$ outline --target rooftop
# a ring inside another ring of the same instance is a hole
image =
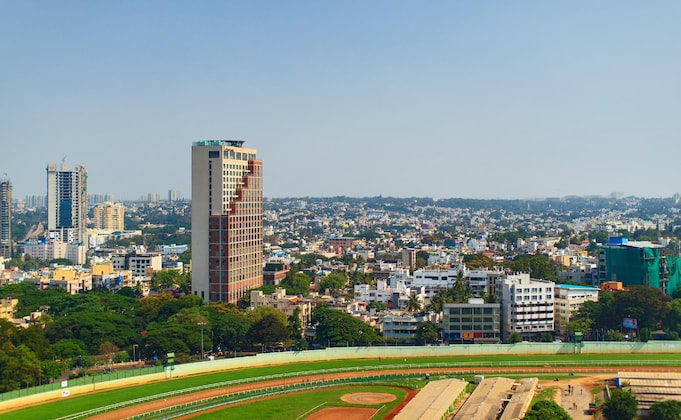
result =
[[[239,140],[201,140],[193,143],[194,146],[225,146],[238,147],[242,147],[245,141]]]

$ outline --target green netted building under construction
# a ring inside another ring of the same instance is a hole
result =
[[[611,238],[608,244],[599,247],[598,264],[598,274],[599,282],[614,281],[621,282],[623,286],[642,285],[661,289],[665,294],[670,295],[681,285],[681,258],[673,256],[662,255],[663,246],[646,241],[629,241],[625,238]]]

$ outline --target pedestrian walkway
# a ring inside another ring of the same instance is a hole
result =
[[[555,383],[553,387],[556,391],[555,400],[574,420],[585,420],[594,418],[589,413],[589,403],[593,402],[593,397],[590,391],[582,386],[577,379],[567,381],[559,381]]]

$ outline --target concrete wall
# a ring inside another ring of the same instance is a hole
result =
[[[681,353],[681,341],[655,341],[646,343],[626,342],[584,342],[581,350],[572,343],[524,343],[491,345],[487,344],[437,346],[373,347],[342,347],[308,351],[264,353],[251,357],[244,357],[200,362],[175,366],[175,370],[170,373],[173,377],[224,370],[261,366],[346,359],[410,358],[429,357],[468,357],[490,355],[548,355],[581,353],[582,354],[642,354]]]

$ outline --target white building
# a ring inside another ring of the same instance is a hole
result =
[[[355,301],[368,303],[375,302],[380,302],[384,303],[390,307],[396,308],[400,307],[400,301],[406,302],[410,293],[409,289],[406,285],[405,281],[398,281],[395,287],[390,287],[388,278],[383,280],[377,280],[375,288],[367,284],[354,285],[354,297]]]
[[[179,255],[187,251],[188,250],[188,246],[187,244],[181,245],[172,244],[170,245],[162,245],[159,247],[162,255],[164,256],[173,255]]]
[[[150,276],[154,272],[162,270],[162,258],[160,253],[141,253],[133,252],[126,254],[117,254],[111,256],[111,260],[114,270],[130,270],[133,277],[141,277]]]
[[[536,339],[543,333],[554,331],[554,314],[555,310],[554,301],[554,283],[546,280],[531,279],[529,274],[521,273],[519,274],[507,275],[499,285],[500,291],[496,296],[501,296],[502,320],[504,341],[508,342],[512,333],[516,332],[521,334],[524,339]]]
[[[497,289],[497,285],[505,275],[503,268],[499,267],[498,268],[490,269],[465,270],[464,273],[467,283],[473,295],[479,296],[488,295],[493,295]]]
[[[599,293],[600,289],[595,287],[564,284],[557,284],[555,287],[555,297],[554,301],[556,318],[559,322],[559,330],[562,334],[565,333],[565,325],[570,322],[570,318],[581,306],[585,302],[589,301],[598,302]]]
[[[438,288],[445,289],[453,287],[456,283],[457,276],[460,271],[465,269],[465,267],[458,267],[460,268],[437,269],[420,269],[413,272],[412,286],[423,286],[429,288]]]

